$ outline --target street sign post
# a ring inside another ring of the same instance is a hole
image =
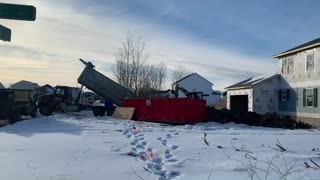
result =
[[[36,9],[34,6],[26,5],[9,4],[5,3],[0,3],[0,18],[3,19],[21,20],[30,21],[35,21],[36,17]]]
[[[4,26],[0,25],[0,40],[7,41],[11,41],[11,30],[8,28]]]

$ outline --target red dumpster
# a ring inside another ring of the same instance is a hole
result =
[[[134,119],[138,121],[142,121],[157,122],[175,124],[189,124],[194,123],[201,122],[205,121],[206,117],[206,101],[204,100],[184,98],[156,98],[154,99],[125,99],[123,103],[124,107],[134,107],[135,109]]]

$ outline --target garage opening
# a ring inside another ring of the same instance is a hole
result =
[[[231,111],[242,112],[248,112],[248,95],[236,95],[234,96],[230,96],[230,109]]]

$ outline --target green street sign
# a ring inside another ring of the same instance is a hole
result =
[[[0,25],[0,40],[7,41],[11,41],[11,30],[8,28],[4,26]]]
[[[36,17],[36,9],[34,6],[26,5],[9,4],[5,3],[0,3],[0,18],[3,19],[23,20],[28,21],[35,21]]]

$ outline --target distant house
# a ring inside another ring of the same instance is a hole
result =
[[[278,112],[278,93],[279,75],[275,74],[270,76],[259,76],[254,78],[250,78],[233,85],[226,88],[227,92],[227,108],[233,111],[244,112],[249,112],[247,111],[255,112],[260,114],[264,114],[268,112]]]
[[[277,75],[272,76],[251,78],[238,83],[231,86],[227,87],[227,107],[232,110],[239,111],[253,111],[262,114],[268,112],[276,112],[281,115],[289,116],[297,120],[303,121],[316,126],[320,126],[320,106],[319,108],[320,99],[318,94],[320,86],[320,38],[316,39],[281,53],[274,56],[272,56],[278,60]]]
[[[28,81],[23,80],[21,81],[20,81],[11,85],[10,88],[13,89],[17,89],[32,90],[36,90],[34,89],[39,88],[39,85],[36,83],[35,83]]]
[[[5,89],[5,87],[0,81],[0,89]]]
[[[196,93],[198,92],[202,94],[207,103],[207,106],[214,106],[221,98],[221,92],[217,93],[217,91],[213,91],[212,88],[213,84],[209,81],[203,77],[196,73],[193,73],[183,78],[172,84],[172,89],[174,89],[176,93],[177,97],[187,97],[189,93]]]

